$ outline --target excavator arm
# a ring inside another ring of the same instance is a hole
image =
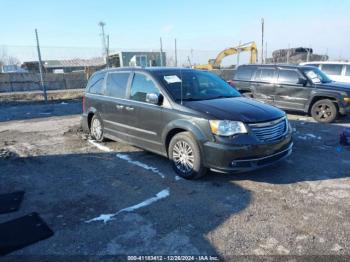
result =
[[[210,70],[220,68],[221,63],[224,58],[228,56],[236,54],[240,52],[249,52],[249,50],[251,54],[249,63],[252,64],[256,63],[257,57],[257,47],[255,42],[249,42],[251,43],[244,44],[236,47],[228,48],[220,52],[215,59],[210,59],[208,63],[209,64],[196,65],[193,67],[197,69]]]

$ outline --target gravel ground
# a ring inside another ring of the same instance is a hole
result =
[[[81,106],[79,102],[7,106],[0,107],[0,193],[6,193],[18,190],[26,190],[21,209],[17,212],[0,216],[0,223],[34,211],[38,212],[55,232],[55,236],[13,253],[17,255],[113,255],[117,254],[140,255],[217,255],[228,259],[232,255],[350,255],[350,149],[343,148],[338,145],[339,133],[345,125],[350,127],[350,118],[345,118],[335,124],[319,124],[302,115],[289,115],[294,131],[295,148],[290,158],[273,166],[249,173],[228,175],[213,173],[198,181],[187,181],[176,177],[167,159],[124,144],[113,142],[98,144],[91,142],[79,130],[79,114]]]

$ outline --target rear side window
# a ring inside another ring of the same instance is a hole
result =
[[[299,81],[299,75],[296,71],[292,70],[279,70],[279,74],[278,81],[279,83],[292,84],[297,84]]]
[[[256,69],[257,68],[251,67],[239,67],[236,72],[233,78],[234,79],[236,80],[249,81],[252,79],[252,75],[253,76]]]
[[[331,64],[323,64],[322,67],[322,72],[323,70],[326,74],[333,75],[341,75],[342,71],[343,65]]]
[[[270,82],[273,81],[274,76],[275,72],[275,69],[259,69],[256,74],[255,80],[258,81],[266,82]]]
[[[130,74],[126,72],[122,72],[124,73],[112,73],[108,74],[107,78],[106,89],[106,95],[117,98],[125,98],[128,80]]]
[[[350,65],[348,65],[346,66],[346,70],[345,74],[346,76],[350,76]]]
[[[99,74],[94,74],[90,79],[87,86],[87,89],[89,93],[103,95],[104,92],[103,87],[105,73],[97,73]]]
[[[146,95],[150,93],[160,94],[160,93],[154,82],[153,82],[151,78],[146,75],[138,73],[135,73],[131,88],[130,95],[130,99],[133,100],[142,102],[146,102]]]

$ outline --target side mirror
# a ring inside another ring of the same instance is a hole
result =
[[[230,86],[235,87],[235,83],[234,80],[228,80],[227,82]]]
[[[307,80],[304,78],[299,78],[298,80],[298,84],[305,86],[307,85]]]
[[[163,96],[160,94],[152,93],[148,93],[146,96],[146,102],[149,103],[156,105],[161,105],[163,102]]]

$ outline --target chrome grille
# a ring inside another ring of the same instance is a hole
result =
[[[261,142],[272,142],[280,139],[281,138],[286,134],[287,130],[287,121],[286,117],[284,117],[273,121],[260,123],[249,124],[249,126],[251,130]]]

